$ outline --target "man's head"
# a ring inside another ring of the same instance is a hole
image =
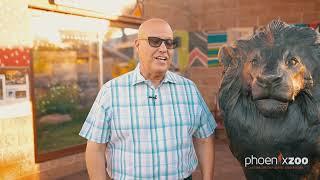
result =
[[[171,28],[169,24],[165,21],[161,19],[150,19],[141,24],[140,28],[139,26],[138,38],[135,43],[140,60],[140,65],[141,73],[147,76],[146,78],[150,76],[159,75],[164,75],[169,68],[172,61],[173,51],[174,46],[173,41],[173,33]]]

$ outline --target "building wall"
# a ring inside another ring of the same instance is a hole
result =
[[[218,0],[204,0],[204,7],[206,7],[204,14],[205,14],[203,21],[202,28],[209,30],[223,30],[227,28],[234,27],[251,27],[255,25],[265,25],[273,19],[278,18],[289,23],[310,23],[316,20],[319,20],[320,11],[320,0],[308,0],[304,1],[296,0],[284,0],[280,1],[274,0],[267,1],[259,0],[258,1],[252,0],[232,0],[228,1]]]
[[[84,157],[83,153],[54,160],[43,163],[35,163],[34,145],[33,122],[31,108],[31,101],[28,101],[26,106],[11,106],[17,108],[9,110],[18,112],[22,108],[28,109],[28,112],[19,117],[6,116],[4,111],[0,111],[0,179],[8,180],[20,178],[21,179],[53,179],[80,171],[85,169]],[[2,0],[0,3],[0,48],[30,48],[32,43],[32,38],[30,34],[29,26],[30,24],[28,10],[28,1],[22,0]],[[1,71],[2,66],[0,66]]]
[[[297,0],[269,1],[241,0],[201,0],[197,1],[193,0],[161,0],[157,1],[151,0],[144,0],[144,7],[145,18],[157,17],[165,19],[172,25],[174,29],[180,29],[188,31],[224,31],[228,28],[233,27],[251,27],[255,25],[263,25],[275,18],[279,18],[290,23],[309,23],[319,19],[320,15],[320,0],[312,0],[301,1]],[[0,179],[13,179],[19,177],[23,179],[51,179],[74,173],[85,169],[84,155],[82,153],[38,164],[34,163],[34,147],[32,118],[30,110],[30,115],[22,117],[0,119]],[[28,46],[30,39],[28,39],[29,19],[27,12],[27,1],[23,0],[2,0],[0,3],[1,12],[0,10],[0,47],[14,46],[17,45]],[[218,90],[222,70],[221,67],[208,68],[202,67],[190,68],[187,74],[197,85],[200,90],[211,110],[214,110],[215,104],[215,96]]]
[[[228,28],[235,27],[251,27],[257,25],[263,25],[268,23],[271,19],[279,18],[289,23],[310,23],[319,20],[320,14],[320,0],[307,0],[303,1],[299,0],[284,0],[280,1],[276,0],[271,0],[267,1],[263,0],[200,0],[196,1],[192,0],[175,0],[177,1],[163,0],[156,1],[152,0],[144,0],[145,11],[144,12],[146,18],[157,17],[165,19],[172,25],[174,29],[183,29],[189,31],[224,31]]]
[[[82,153],[57,159],[49,161],[42,163],[35,163],[33,131],[32,122],[32,115],[14,118],[0,119],[0,180],[14,179],[18,178],[23,179],[53,179],[75,173],[85,169],[84,153]]]
[[[161,0],[157,1],[151,0],[145,0],[145,18],[158,17],[167,20],[174,29],[182,29],[188,31],[203,31],[211,33],[218,32],[226,32],[227,28],[242,27],[250,27],[264,25],[268,23],[273,19],[279,18],[284,21],[294,24],[305,23],[305,24],[314,22],[320,20],[320,0],[308,0],[304,1],[298,0],[284,0],[280,1],[276,0],[200,0],[178,0],[174,1],[166,0]],[[197,85],[211,110],[214,111],[215,99],[215,95],[217,92],[220,81],[217,77],[221,76],[221,67],[213,67],[208,69],[207,67],[190,68],[188,75]]]
[[[0,114],[0,175],[0,179],[12,179],[20,176],[36,166],[31,165],[29,168],[27,164],[34,164],[33,145],[33,135],[31,114],[26,118],[3,118],[4,116]],[[23,47],[30,45],[30,40],[28,34],[28,27],[29,21],[27,13],[27,3],[22,0],[5,0],[0,3],[0,24],[0,48],[9,48],[18,46]]]

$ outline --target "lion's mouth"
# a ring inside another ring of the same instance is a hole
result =
[[[279,96],[275,97],[268,97],[270,98],[262,97],[253,97],[253,100],[256,101],[273,101],[283,103],[288,103],[290,100],[286,98],[282,97],[278,97]]]
[[[278,117],[285,114],[286,113],[288,108],[289,102],[288,100],[284,98],[280,98],[274,99],[268,98],[270,99],[257,99],[254,101],[259,112],[266,117]]]

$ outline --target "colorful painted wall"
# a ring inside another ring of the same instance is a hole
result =
[[[173,62],[173,65],[177,67],[181,73],[183,73],[187,70],[192,67],[208,67],[207,63],[208,59],[207,54],[207,33],[201,32],[176,31],[175,34],[175,38],[177,38],[179,43],[179,47],[175,50]]]
[[[219,65],[218,57],[218,53],[221,46],[227,42],[227,34],[225,33],[217,33],[215,34],[209,34],[208,37],[208,49],[207,53],[208,59],[208,67],[214,67]]]
[[[220,47],[227,42],[227,37],[226,33],[213,34],[209,34],[204,32],[195,32],[179,31],[175,31],[175,37],[178,38],[179,43],[179,47],[175,51],[173,62],[173,66],[178,67],[180,72],[186,72],[189,68],[196,67],[208,67],[217,66],[218,62],[217,55]]]

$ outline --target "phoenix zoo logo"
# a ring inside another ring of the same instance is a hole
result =
[[[252,155],[249,157],[245,157],[244,162],[245,167],[251,169],[303,169],[308,165],[309,161],[310,160],[306,157],[284,157],[280,151],[278,155],[279,156],[269,157],[254,157],[256,156]]]

